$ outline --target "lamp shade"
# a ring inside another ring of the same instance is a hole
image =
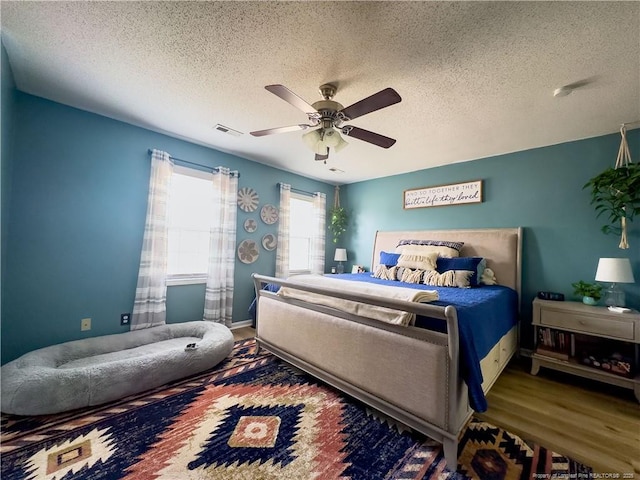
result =
[[[348,142],[347,142],[340,136],[339,135],[339,140],[335,146],[334,147],[335,152],[338,153],[345,147],[348,146]]]
[[[336,147],[336,145],[340,142],[341,138],[339,134],[336,130],[332,129],[325,129],[324,131],[324,135],[323,140],[326,146],[329,147]]]
[[[318,154],[322,154],[326,153],[326,148],[322,144],[321,139],[320,128],[309,132],[302,135],[303,142],[313,151]]]
[[[629,258],[600,258],[598,264],[595,279],[597,281],[616,283],[634,283],[634,278]]]
[[[335,252],[334,259],[334,261],[347,261],[347,253],[346,249],[342,248],[337,248]]]

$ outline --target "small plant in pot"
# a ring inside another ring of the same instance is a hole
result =
[[[581,297],[583,302],[588,305],[595,305],[601,297],[602,286],[597,283],[590,283],[580,280],[579,282],[571,283],[574,288],[574,294]]]

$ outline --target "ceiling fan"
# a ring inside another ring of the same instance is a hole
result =
[[[384,89],[345,108],[339,103],[332,100],[338,88],[331,84],[324,84],[318,87],[323,100],[310,104],[283,85],[266,85],[265,89],[306,113],[309,123],[249,132],[256,137],[302,130],[314,129],[303,135],[303,140],[315,153],[315,160],[327,161],[329,154],[329,148],[332,147],[337,152],[347,145],[340,134],[358,139],[384,148],[388,148],[395,144],[396,140],[355,126],[342,124],[364,115],[400,102],[401,98],[399,94],[391,88]]]

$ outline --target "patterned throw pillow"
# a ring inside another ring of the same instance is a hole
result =
[[[379,279],[400,281],[408,283],[418,284],[423,283],[427,285],[434,286],[464,288],[470,288],[469,278],[476,272],[464,270],[451,270],[441,273],[434,270],[413,269],[399,266],[388,267],[384,265],[379,265],[376,269],[372,276]]]
[[[464,242],[458,242],[434,240],[400,240],[396,248],[396,253],[405,253],[406,250],[410,249],[414,251],[435,252],[442,257],[458,257],[460,250],[464,244]]]
[[[398,246],[407,245],[424,245],[443,246],[454,249],[458,251],[461,249],[465,242],[448,241],[438,240],[401,240],[398,242]]]
[[[396,280],[395,276],[396,272],[395,271],[397,267],[388,267],[385,265],[379,265],[376,269],[372,276],[376,278],[387,280]]]
[[[423,277],[426,272],[425,270],[405,268],[402,273],[401,281],[408,283],[418,284],[422,283]]]
[[[435,271],[425,272],[423,283],[427,285],[434,286],[465,288],[470,288],[469,278],[475,273],[473,271],[459,270],[451,270],[441,273]]]
[[[423,277],[426,272],[424,270],[407,268],[398,266],[388,267],[384,265],[379,265],[372,276],[379,279],[399,281],[418,284],[422,283]]]

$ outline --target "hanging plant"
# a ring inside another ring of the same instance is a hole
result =
[[[587,182],[583,188],[591,188],[591,204],[596,206],[597,218],[605,214],[609,223],[601,228],[603,233],[621,235],[619,248],[624,249],[629,248],[627,237],[627,222],[632,221],[635,215],[640,214],[640,163],[631,163],[630,156],[625,134],[625,125],[621,129],[622,140],[615,168],[607,169]]]
[[[337,243],[340,236],[346,231],[348,222],[348,217],[346,211],[343,207],[333,207],[330,211],[330,217],[329,228],[332,233],[333,237],[333,243]]]
[[[334,205],[329,212],[329,225],[328,227],[333,236],[333,244],[337,243],[341,235],[346,231],[348,223],[348,216],[345,208],[340,207],[339,194],[339,186],[335,186]]]

